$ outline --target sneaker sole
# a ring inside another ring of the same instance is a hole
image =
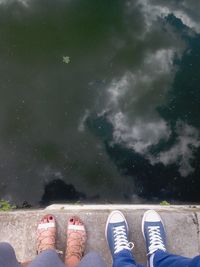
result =
[[[105,236],[108,244],[107,236],[107,232],[108,224],[111,222],[109,222],[111,217],[112,217],[114,213],[119,213],[123,218],[127,227],[127,231],[129,232],[128,224],[125,217],[122,212],[121,212],[117,210],[118,211],[114,210],[116,211],[112,211],[108,217],[107,219],[105,231]]]

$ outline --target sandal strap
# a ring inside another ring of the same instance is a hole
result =
[[[85,227],[82,225],[68,225],[68,230],[74,230],[81,231],[85,231]]]
[[[55,227],[55,223],[51,222],[53,223],[41,223],[38,225],[38,229],[44,229],[48,230],[48,228],[52,228]]]
[[[82,258],[85,246],[85,237],[86,235],[81,232],[81,233],[78,231],[74,232],[72,232],[68,234],[68,238],[67,247],[66,251],[65,258],[66,259],[70,258],[71,256],[75,256],[79,258],[81,261],[81,257]],[[77,236],[73,237],[71,237],[75,234]],[[82,229],[85,231],[85,230],[83,227]],[[76,244],[73,244],[74,243]]]
[[[44,224],[44,227],[42,227],[42,224],[40,224],[38,225],[38,229],[44,229],[44,230],[39,232],[38,234],[37,243],[37,254],[38,254],[47,249],[54,246],[55,244],[55,233],[50,233],[48,232],[48,228],[56,227],[54,223],[48,223]],[[47,225],[49,226],[51,227],[47,227]]]

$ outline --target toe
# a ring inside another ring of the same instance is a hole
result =
[[[53,215],[49,214],[47,218],[48,220],[48,222],[55,222],[55,219]]]
[[[48,221],[48,215],[45,215],[41,218],[40,223],[40,224],[45,223],[49,222]]]
[[[70,218],[68,222],[68,224],[75,225],[83,225],[83,224],[79,217],[75,216],[74,216]]]
[[[71,217],[68,222],[68,224],[73,225],[75,224],[75,218],[73,217]]]
[[[76,217],[75,221],[75,225],[79,225],[80,221],[78,217]]]
[[[79,217],[78,224],[79,225],[83,225],[83,223]]]

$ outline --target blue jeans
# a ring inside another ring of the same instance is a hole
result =
[[[29,267],[67,267],[60,259],[56,252],[53,250],[48,249],[44,251],[38,255],[36,257],[28,266]],[[8,243],[4,242],[0,242],[0,267],[22,267],[22,265],[18,263],[13,247]],[[95,252],[91,252],[86,255],[85,255],[81,261],[77,266],[78,267],[106,267],[106,265],[101,256]]]
[[[155,254],[151,257],[150,266],[151,267],[200,267],[200,256],[197,256],[193,258],[192,259],[176,255],[159,250],[155,252]],[[113,261],[113,267],[144,267],[144,266],[137,263],[136,262],[132,254],[129,250],[123,250],[115,255]]]

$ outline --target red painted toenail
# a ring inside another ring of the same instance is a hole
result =
[[[73,222],[75,220],[72,218],[71,217],[70,222]]]
[[[53,220],[53,217],[51,216],[50,215],[49,220]]]

